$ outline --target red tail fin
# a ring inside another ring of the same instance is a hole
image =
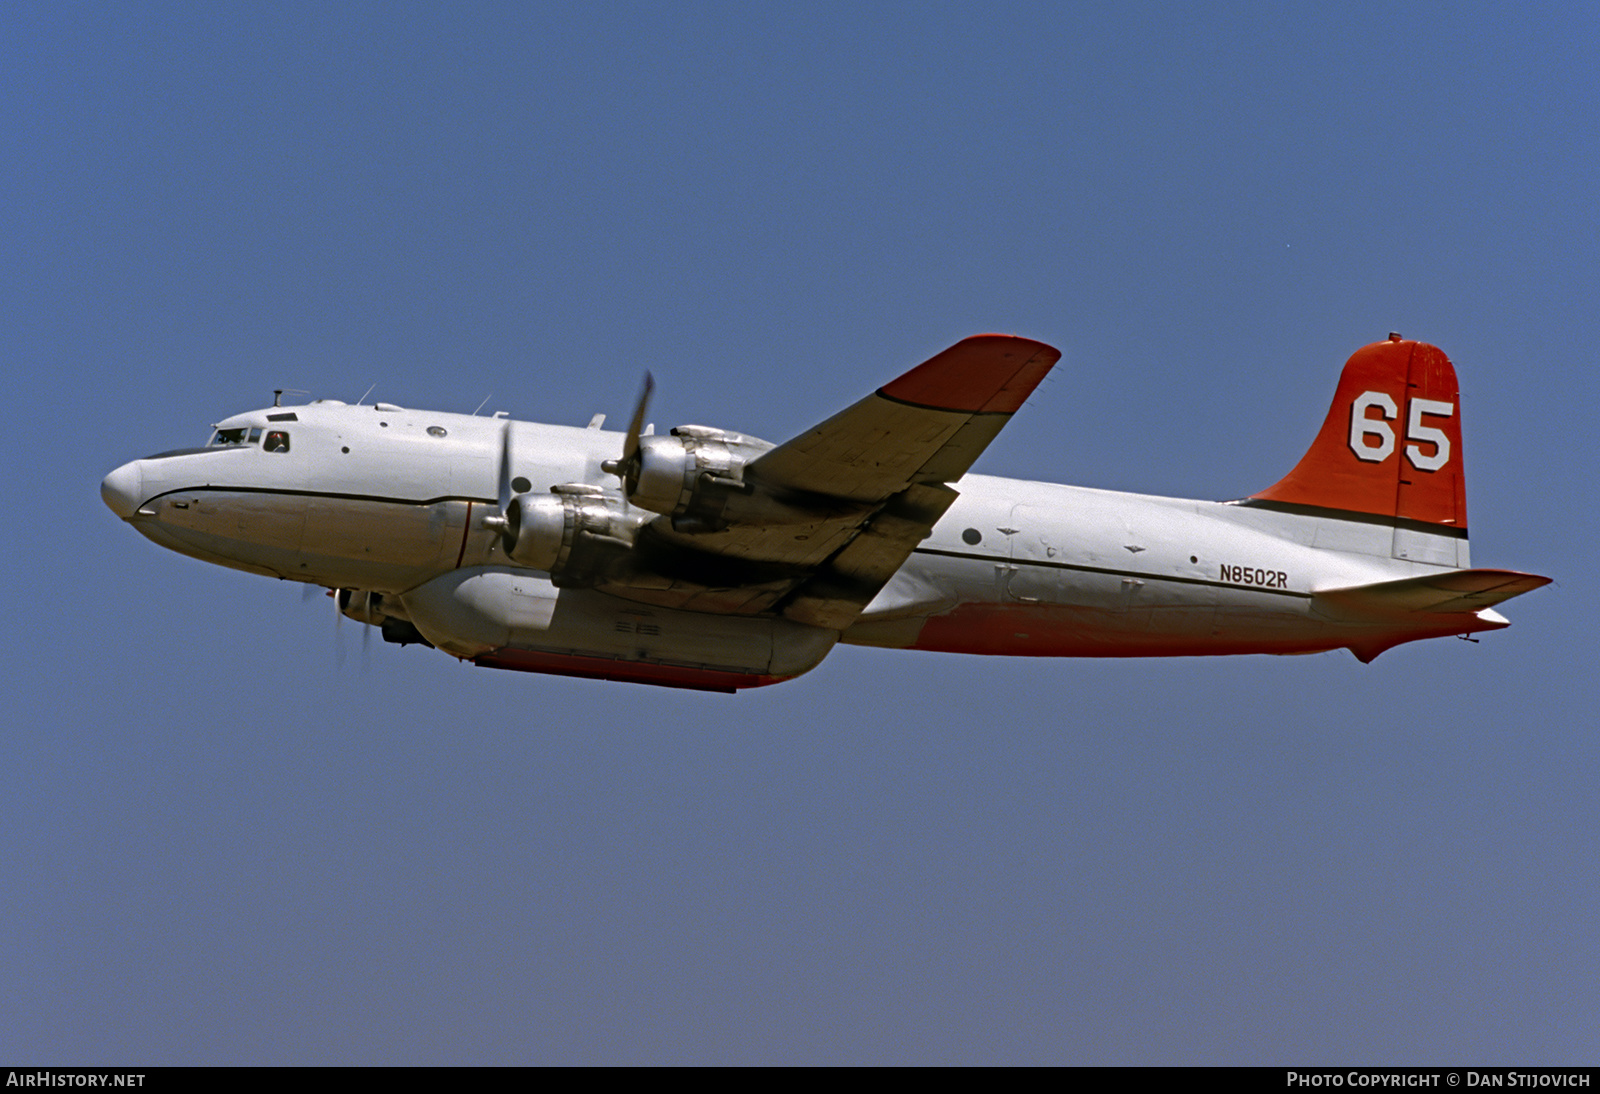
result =
[[[1466,516],[1458,382],[1452,365],[1443,352],[1431,345],[1395,337],[1361,348],[1346,363],[1328,415],[1312,445],[1292,471],[1275,485],[1252,496],[1254,500],[1395,518],[1466,531]]]

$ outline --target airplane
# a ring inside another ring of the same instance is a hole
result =
[[[151,541],[197,559],[261,575],[328,587],[341,613],[377,628],[388,642],[429,646],[479,666],[720,692],[776,684],[813,670],[837,644],[1013,656],[1122,657],[1351,651],[1362,663],[1403,642],[1506,628],[1494,605],[1549,583],[1542,575],[1470,567],[1459,393],[1454,367],[1439,348],[1393,334],[1348,358],[1327,416],[1305,456],[1278,483],[1238,501],[1187,500],[971,474],[968,469],[1059,359],[1060,351],[1030,338],[986,333],[962,340],[782,445],[720,428],[684,424],[661,436],[645,428],[650,376],[625,433],[604,431],[600,414],[585,428],[325,400],[253,410],[217,422],[206,446],[159,453],[115,468],[101,484],[105,504]]]

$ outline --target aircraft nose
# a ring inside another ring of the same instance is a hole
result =
[[[143,477],[138,460],[116,468],[104,478],[101,488],[102,498],[111,510],[123,519],[129,519],[142,501]]]

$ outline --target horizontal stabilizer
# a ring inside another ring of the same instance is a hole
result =
[[[1316,592],[1313,605],[1322,610],[1332,609],[1337,614],[1373,614],[1422,613],[1436,614],[1475,613],[1506,600],[1551,583],[1551,578],[1513,571],[1489,569],[1470,569],[1443,572],[1439,574]]]

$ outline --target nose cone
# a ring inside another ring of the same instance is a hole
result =
[[[143,480],[142,473],[138,460],[116,468],[104,478],[101,488],[102,497],[110,509],[124,520],[130,518],[143,500]]]

